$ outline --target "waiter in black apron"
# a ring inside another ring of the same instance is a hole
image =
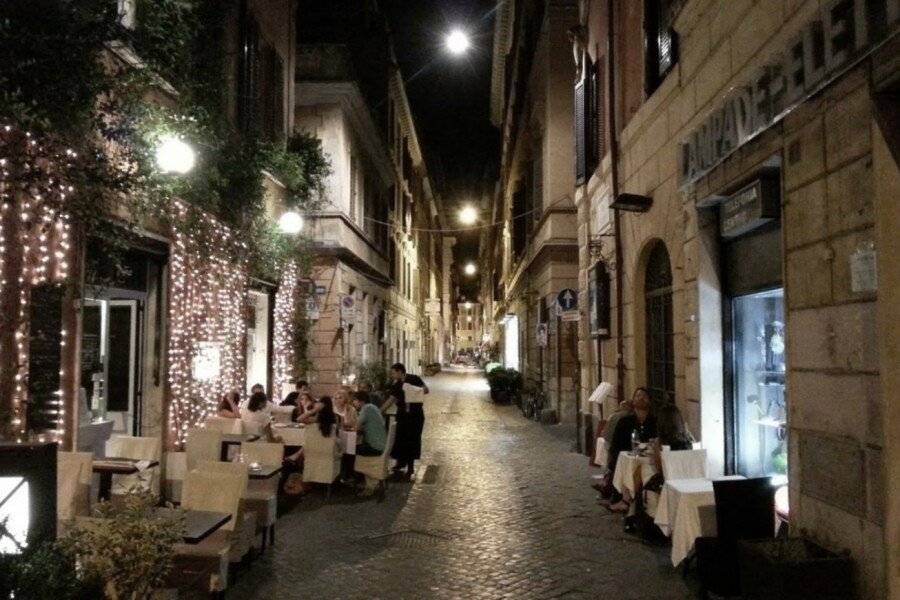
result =
[[[412,479],[414,475],[414,462],[421,457],[421,438],[424,425],[424,414],[422,396],[429,393],[428,387],[420,377],[414,374],[408,374],[403,363],[396,363],[391,368],[391,377],[393,381],[389,389],[389,397],[382,411],[393,403],[397,405],[397,422],[396,437],[391,456],[396,462],[392,472],[398,477],[405,468],[407,478]]]

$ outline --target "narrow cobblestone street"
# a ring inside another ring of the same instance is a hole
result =
[[[598,506],[588,482],[587,459],[571,451],[571,435],[560,427],[549,427],[525,420],[515,407],[498,407],[491,403],[481,374],[449,372],[431,379],[424,443],[424,456],[415,483],[390,484],[385,502],[358,499],[348,490],[336,490],[328,504],[318,489],[279,519],[276,544],[229,593],[229,597],[268,599],[313,598],[597,598],[673,600],[691,597],[685,582],[667,564],[666,553],[623,533],[621,519]]]

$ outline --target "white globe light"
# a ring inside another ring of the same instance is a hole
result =
[[[467,225],[473,224],[477,221],[478,217],[478,211],[474,207],[470,206],[464,206],[459,212],[459,220],[462,224]]]
[[[467,309],[471,309],[472,307],[472,303],[470,302],[465,302],[464,307]]]
[[[466,52],[470,46],[470,41],[468,35],[460,29],[453,29],[446,38],[446,47],[451,54],[460,55]]]
[[[182,140],[174,136],[166,136],[161,138],[156,150],[156,159],[158,167],[164,172],[184,174],[190,171],[193,167],[195,163],[195,154],[192,148]]]
[[[287,211],[280,216],[278,224],[280,231],[286,234],[294,235],[299,233],[303,229],[304,221],[301,215],[294,211]]]
[[[469,263],[465,265],[464,269],[464,273],[467,275],[473,275],[476,273],[477,269],[476,265],[473,263]]]

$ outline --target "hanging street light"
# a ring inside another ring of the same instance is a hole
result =
[[[186,143],[180,139],[171,135],[161,137],[156,149],[156,159],[157,165],[161,171],[168,173],[186,174],[192,169],[195,163],[195,154],[193,149]]]
[[[474,275],[477,271],[477,267],[474,263],[470,262],[471,263],[467,263],[464,267],[464,272],[465,274],[470,276]]]
[[[279,219],[278,225],[281,232],[290,235],[296,235],[303,229],[304,223],[303,217],[295,211],[290,210],[283,213]]]
[[[478,212],[476,208],[470,205],[467,205],[460,209],[458,216],[459,221],[464,225],[472,225],[477,221],[478,217]]]
[[[447,36],[445,42],[447,50],[452,54],[458,56],[463,54],[470,48],[471,44],[469,37],[463,30],[456,28],[451,31]]]

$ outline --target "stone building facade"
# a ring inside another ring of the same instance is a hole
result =
[[[484,276],[492,285],[490,303],[494,313],[487,316],[495,325],[502,363],[543,384],[559,419],[575,422],[578,372],[575,323],[563,322],[556,311],[556,297],[562,289],[576,289],[578,270],[573,170],[574,152],[572,118],[572,89],[571,48],[565,32],[577,22],[577,5],[570,0],[530,2],[499,2],[495,29],[491,105],[492,120],[501,130],[501,158],[500,175],[495,197],[494,222],[503,222],[502,228],[490,234],[493,247],[484,249],[491,263]],[[538,328],[547,328],[548,336],[539,335]]]
[[[309,375],[314,392],[329,393],[353,376],[360,365],[373,361],[385,363],[403,362],[417,371],[424,362],[436,362],[443,334],[440,312],[426,315],[426,300],[439,298],[442,276],[439,234],[428,233],[439,228],[439,199],[432,189],[384,18],[373,4],[358,12],[341,3],[329,7],[310,1],[306,21],[301,25],[296,83],[296,128],[319,137],[333,169],[326,190],[328,205],[310,218],[310,233],[315,249],[313,273],[317,319],[310,336],[309,358],[313,367]]]
[[[898,2],[755,0],[609,1],[585,0],[580,3],[580,25],[572,31],[579,84],[590,91],[581,118],[586,168],[576,189],[582,317],[579,340],[583,421],[588,427],[639,386],[648,386],[656,402],[674,402],[709,455],[714,472],[780,476],[789,486],[791,527],[832,549],[849,551],[856,561],[858,587],[862,598],[898,597],[897,502],[885,493],[897,478],[897,451],[888,449],[899,425],[890,381],[896,378],[896,306],[897,246],[887,227],[896,226],[898,187]],[[613,382],[616,391],[602,407],[586,401],[601,381]]]

